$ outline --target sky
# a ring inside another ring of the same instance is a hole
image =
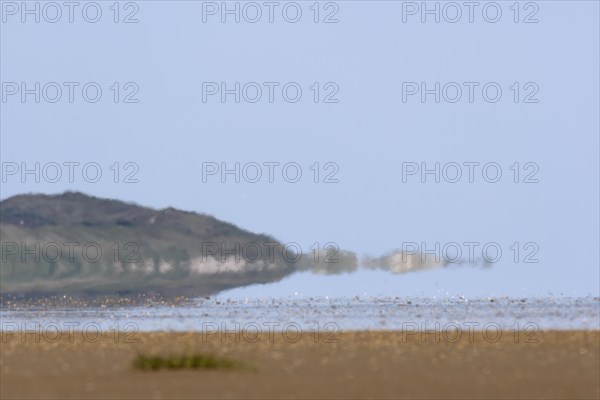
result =
[[[0,75],[2,84],[0,120],[1,199],[23,193],[59,193],[69,190],[161,208],[169,206],[209,214],[254,232],[271,234],[283,243],[297,242],[305,253],[330,243],[363,256],[377,257],[416,243],[421,250],[448,256],[443,249],[460,248],[465,256],[471,242],[479,259],[483,248],[502,251],[489,269],[472,266],[395,275],[380,271],[361,270],[352,274],[325,276],[303,273],[273,284],[231,290],[231,296],[314,296],[395,295],[531,296],[600,294],[599,176],[600,44],[598,1],[477,2],[470,8],[462,2],[421,2],[379,1],[216,2],[152,0],[131,2],[79,2],[71,9],[62,2],[26,2],[1,2]]]

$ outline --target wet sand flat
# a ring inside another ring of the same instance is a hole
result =
[[[418,398],[460,399],[467,398],[538,398],[598,399],[600,395],[600,331],[539,331],[532,337],[504,330],[500,339],[480,331],[464,332],[460,338],[433,334],[409,334],[398,331],[373,331],[341,332],[331,335],[303,332],[299,338],[290,333],[287,338],[278,333],[254,335],[148,332],[129,335],[106,332],[95,338],[93,332],[86,337],[80,332],[65,332],[58,338],[49,334],[36,341],[36,334],[3,333],[0,351],[0,394],[2,399],[58,399],[79,398],[100,399],[125,398],[129,399],[247,398]],[[209,354],[240,362],[244,367],[231,370],[176,370],[138,371],[131,366],[138,354],[163,356]]]

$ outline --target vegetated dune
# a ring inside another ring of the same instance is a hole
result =
[[[191,296],[206,295],[237,286],[276,281],[305,266],[305,261],[283,251],[282,244],[267,235],[254,234],[209,216],[170,208],[158,210],[119,201],[96,198],[79,193],[68,192],[61,195],[21,195],[9,198],[0,203],[0,228],[2,240],[2,261],[0,265],[0,293],[5,294],[34,295],[65,294],[74,295],[91,295],[153,293],[168,296]]]
[[[359,261],[355,253],[331,247],[316,260],[313,253],[303,254],[296,247],[286,245],[267,235],[253,233],[207,215],[170,208],[158,210],[116,200],[98,198],[75,192],[67,192],[60,195],[18,195],[0,202],[1,261],[0,266],[0,294],[22,297],[57,295],[82,296],[116,296],[157,295],[169,297],[184,296],[203,296],[239,286],[277,281],[295,272],[308,270],[320,274],[335,274],[351,272],[358,268],[381,269],[394,273],[403,273],[447,266],[446,262],[423,259],[420,254],[408,254],[398,251],[376,258],[370,258]]]

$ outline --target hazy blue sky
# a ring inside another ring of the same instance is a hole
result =
[[[402,243],[497,242],[504,252],[490,270],[466,268],[403,275],[367,272],[325,278],[306,273],[267,287],[251,287],[233,292],[237,295],[285,295],[419,294],[524,295],[599,295],[599,3],[597,1],[479,2],[469,23],[469,8],[461,5],[462,17],[456,24],[445,21],[456,17],[456,8],[441,1],[439,24],[427,13],[422,24],[420,4],[395,1],[340,1],[319,3],[319,23],[315,23],[315,2],[278,2],[269,23],[269,8],[262,3],[239,2],[241,23],[234,23],[234,15],[208,15],[222,4],[192,1],[121,1],[117,17],[112,1],[96,2],[103,14],[96,24],[85,21],[82,15],[85,1],[73,10],[74,22],[69,24],[69,8],[61,6],[62,18],[55,23],[56,9],[40,1],[40,23],[34,15],[21,15],[21,2],[1,2],[1,158],[4,172],[1,199],[23,192],[57,193],[71,189],[160,208],[169,206],[206,213],[256,232],[270,233],[283,242],[297,242],[307,251],[313,243],[336,242],[341,247],[372,257],[400,248]],[[263,165],[263,178],[256,184],[228,175],[225,184],[217,174],[203,180],[203,163],[299,163],[303,177],[296,183],[285,182],[278,167],[272,184]],[[96,183],[85,182],[78,166],[70,183],[65,165],[56,184],[41,176],[38,184],[33,175],[5,175],[14,163],[32,168],[38,161],[51,178],[53,162],[99,163],[103,177]],[[403,178],[403,163],[463,164],[463,178],[457,183],[435,183],[432,174],[422,184],[420,174]],[[223,104],[219,95],[206,94],[224,81],[229,89],[256,81],[263,89],[262,98],[254,104],[244,100],[255,96],[255,85],[247,86],[238,104],[231,93]],[[440,103],[429,93],[423,103],[419,94],[408,96],[407,91],[425,82],[430,90],[440,81]],[[81,89],[89,81],[102,87],[102,98],[94,104],[83,99]],[[280,91],[287,82],[296,82],[303,89],[299,102],[287,102]],[[495,162],[503,171],[498,183],[485,182],[480,166]],[[503,90],[495,104],[482,98],[482,87],[493,81]],[[40,82],[40,104],[29,93],[23,104],[19,84]],[[124,183],[128,161],[138,166],[137,183]],[[481,163],[469,183],[465,161]],[[260,4],[262,17],[256,24],[243,20],[255,18],[254,4]],[[326,174],[337,169],[338,183],[323,183]],[[125,96],[139,88],[136,103],[124,103]],[[73,101],[69,103],[67,82],[76,82]],[[521,248],[516,263],[510,246],[517,242]],[[63,88],[62,98],[54,104],[56,83]],[[278,82],[270,103],[267,82]],[[475,82],[473,103],[464,82]],[[535,248],[538,264],[523,260]],[[289,23],[298,7],[303,11],[298,23]],[[88,4],[86,18],[94,19],[96,6]],[[118,161],[121,174],[115,184],[113,164]],[[326,96],[339,89],[333,97],[338,103],[324,103]],[[318,183],[313,182],[315,161],[320,169]],[[457,82],[463,97],[453,104]],[[513,182],[516,161],[520,171],[518,183]],[[493,20],[498,7],[503,12],[496,23]],[[129,14],[138,23],[122,23]],[[118,81],[118,103],[114,103],[115,86]],[[337,19],[337,23],[323,23],[324,18]],[[319,101],[313,102],[318,81]]]

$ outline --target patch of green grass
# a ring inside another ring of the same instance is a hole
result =
[[[240,368],[241,365],[231,360],[223,358],[219,358],[209,355],[196,354],[192,356],[175,356],[171,357],[151,356],[140,355],[133,361],[133,368],[145,371],[150,370],[155,370],[166,369],[170,370],[187,369],[233,369]]]

